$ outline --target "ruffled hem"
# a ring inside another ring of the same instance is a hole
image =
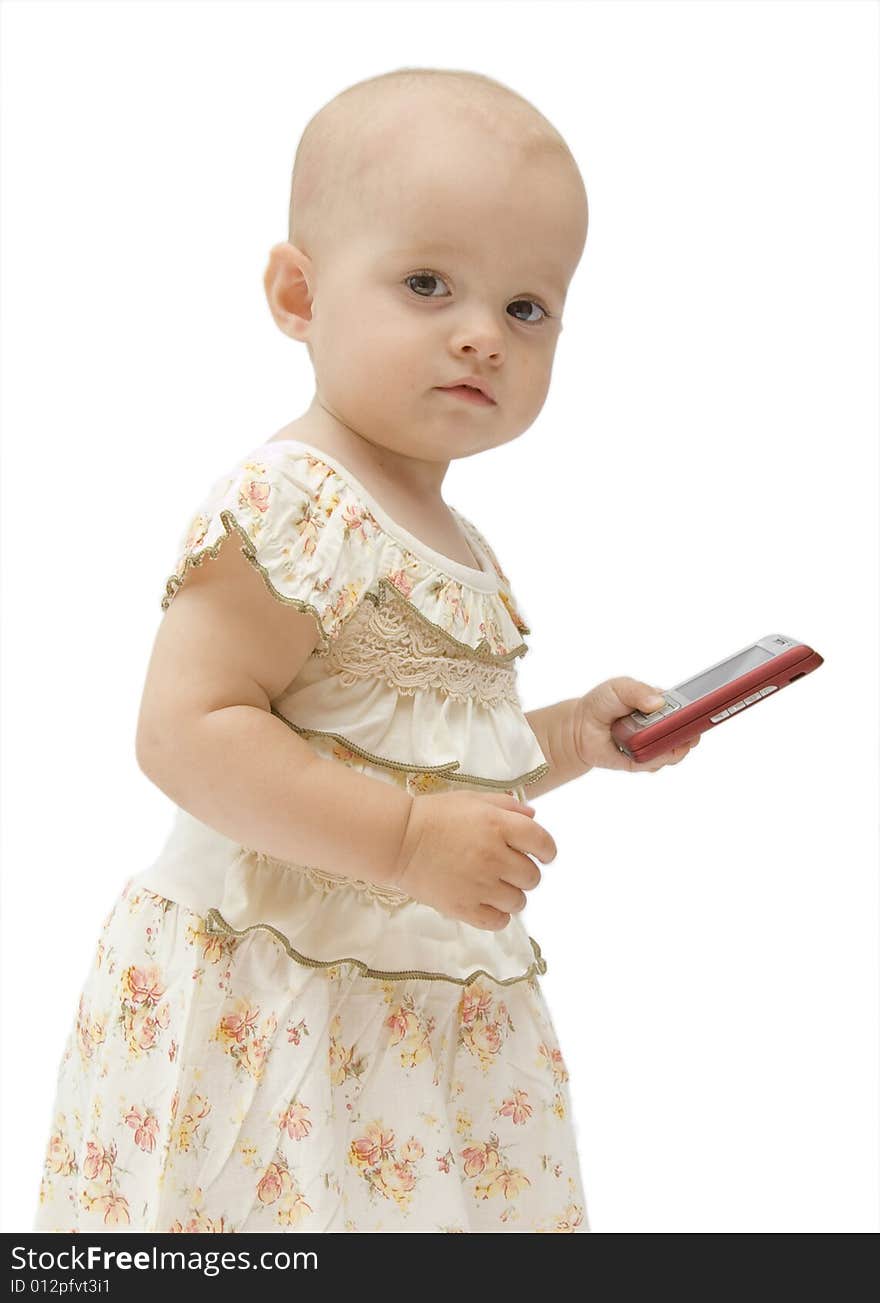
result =
[[[177,807],[175,825],[154,865],[133,879],[133,886],[148,889],[201,914],[212,931],[241,936],[260,929],[274,936],[294,962],[318,969],[353,963],[364,975],[389,980],[447,981],[464,986],[482,976],[503,986],[547,971],[539,946],[526,932],[521,914],[513,914],[505,928],[493,932],[450,918],[399,891],[303,865],[278,860],[235,842]]]
[[[382,970],[369,967],[359,959],[349,956],[326,960],[318,960],[304,955],[294,948],[286,936],[274,926],[264,922],[251,924],[242,929],[233,928],[223,917],[219,910],[211,908],[205,917],[205,930],[210,933],[242,937],[257,930],[267,931],[279,942],[294,961],[304,966],[315,968],[329,968],[344,964],[351,965],[360,970],[362,976],[385,980],[402,980],[415,979],[451,982],[455,984],[467,985],[483,976],[503,986],[526,980],[546,972],[547,966],[536,941],[529,936],[536,960],[523,974],[506,978],[499,978],[485,969],[476,969],[465,977],[454,977],[447,974],[420,970]]]
[[[472,703],[454,702],[429,692],[409,697],[401,696],[377,680],[341,690],[351,697],[336,709],[330,699],[335,680],[328,680],[328,691],[315,701],[312,709],[297,696],[296,704],[299,717],[313,714],[324,726],[292,721],[273,702],[270,712],[305,739],[323,739],[380,768],[394,772],[423,774],[493,790],[505,790],[537,782],[550,768],[521,711],[497,707],[490,713],[474,709]],[[461,756],[434,764],[430,758],[455,746]],[[388,706],[380,714],[375,703],[387,698]]]
[[[241,848],[225,875],[223,899],[207,913],[216,929],[243,934],[258,928],[270,932],[295,962],[323,968],[352,963],[365,975],[391,980],[422,979],[467,984],[482,976],[501,984],[524,980],[547,970],[537,944],[526,933],[520,915],[512,915],[505,929],[490,931],[444,916],[430,906],[395,891],[386,891],[372,884],[281,861],[246,848]]]
[[[447,572],[388,531],[341,472],[298,443],[269,442],[216,481],[181,540],[178,563],[166,582],[161,607],[165,612],[191,567],[217,556],[224,540],[236,533],[243,552],[276,598],[310,615],[316,622],[320,641],[313,654],[324,657],[363,597],[377,598],[383,585],[411,607],[417,615],[473,658],[503,664],[528,651],[521,635],[531,632],[516,608],[504,575],[487,545],[483,544],[497,577],[483,576],[493,587],[485,589]],[[475,528],[466,521],[469,535],[481,539]]]

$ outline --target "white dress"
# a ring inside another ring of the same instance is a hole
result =
[[[236,843],[176,806],[173,828],[155,863],[128,878],[103,925],[60,1067],[34,1231],[194,1232],[589,1232],[566,1069],[539,981],[547,965],[520,912],[498,933],[453,920],[397,891],[333,873],[331,867],[282,862]],[[275,598],[312,614],[321,637],[307,664],[270,707],[322,757],[415,793],[487,788],[527,799],[526,786],[547,772],[547,763],[518,701],[515,666],[528,632],[494,552],[473,524],[455,512],[481,569],[467,567],[435,552],[394,522],[351,473],[322,451],[299,441],[270,439],[216,481],[187,529],[161,603],[164,612],[192,566],[210,562],[226,539],[243,549]]]

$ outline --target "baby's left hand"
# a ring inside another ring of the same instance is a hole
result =
[[[620,676],[603,682],[578,700],[575,709],[574,730],[577,753],[585,764],[590,766],[624,770],[630,772],[654,772],[667,765],[679,763],[699,742],[699,736],[649,761],[638,763],[620,751],[609,730],[614,721],[639,709],[648,715],[661,706],[657,690],[649,685],[626,676]]]

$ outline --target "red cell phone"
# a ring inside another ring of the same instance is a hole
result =
[[[667,705],[649,715],[636,711],[614,722],[611,732],[619,750],[636,761],[647,761],[665,753],[723,722],[819,667],[824,658],[801,641],[772,633],[663,693]]]

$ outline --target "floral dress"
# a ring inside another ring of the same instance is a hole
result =
[[[286,863],[234,842],[176,806],[172,829],[155,863],[127,878],[103,923],[61,1062],[33,1230],[59,1232],[588,1232],[567,1070],[539,981],[547,965],[520,912],[498,933],[453,920],[400,892],[333,872],[333,866]],[[493,550],[471,522],[455,513],[479,567],[467,567],[432,550],[392,520],[353,475],[325,452],[298,441],[271,439],[217,479],[185,533],[160,605],[166,610],[192,565],[208,564],[222,546],[240,546],[276,599],[312,614],[321,636],[306,664],[270,708],[323,758],[416,793],[489,789],[527,799],[526,786],[547,772],[547,763],[520,706],[515,666],[528,632]]]

